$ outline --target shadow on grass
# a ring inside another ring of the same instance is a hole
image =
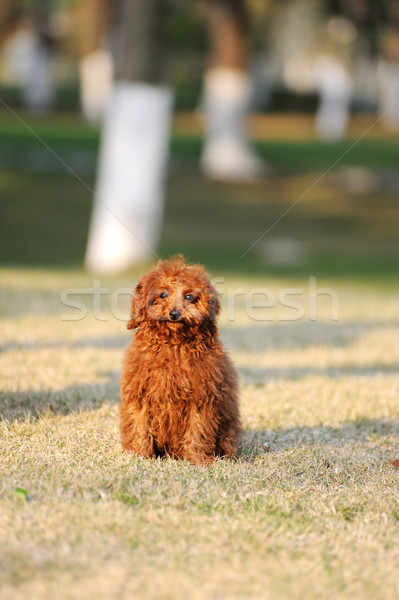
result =
[[[387,437],[394,437],[399,439],[399,423],[391,419],[381,419],[359,418],[352,421],[342,423],[338,426],[330,426],[326,425],[289,427],[277,430],[255,429],[245,430],[240,446],[240,457],[249,460],[270,452],[277,452],[305,447],[319,446],[330,447],[343,447],[349,444],[366,444],[372,440]]]
[[[365,321],[349,323],[317,323],[271,324],[261,327],[238,327],[223,331],[227,349],[250,357],[252,366],[238,366],[239,378],[246,384],[263,386],[274,380],[298,380],[316,375],[332,378],[346,376],[359,378],[395,374],[399,371],[398,361],[380,362],[364,364],[341,364],[325,366],[310,364],[303,366],[287,366],[283,364],[275,366],[271,370],[256,361],[249,348],[257,354],[267,350],[304,350],[309,347],[345,347],[362,336],[374,330],[398,327],[396,322]],[[84,410],[96,410],[104,403],[113,403],[119,401],[118,381],[119,373],[110,371],[99,373],[104,382],[82,385],[74,385],[67,388],[17,391],[8,391],[4,390],[0,392],[0,417],[10,420],[36,419],[46,410],[63,415]],[[75,350],[90,348],[105,348],[119,350],[121,355],[129,343],[129,338],[125,335],[118,336],[85,338],[70,342],[66,341],[42,342],[24,342],[10,341],[0,346],[0,352],[9,352],[21,350],[39,351],[44,350],[55,350],[66,347]]]
[[[104,383],[71,386],[57,390],[44,389],[40,391],[29,390],[17,392],[0,391],[0,419],[11,421],[16,420],[20,421],[40,419],[43,414],[64,415],[88,411],[96,410],[105,404],[114,404],[119,402],[119,373],[99,373],[107,378]]]
[[[238,368],[240,379],[246,384],[251,384],[259,387],[265,385],[271,381],[287,380],[292,381],[299,380],[311,376],[317,375],[333,379],[343,376],[362,378],[360,377],[377,377],[381,375],[397,374],[399,371],[399,363],[380,363],[371,364],[339,365],[332,367],[319,367],[315,366],[299,367],[274,367],[270,371],[265,367]]]
[[[345,347],[354,342],[363,336],[377,330],[387,330],[399,328],[398,322],[393,320],[381,320],[377,318],[370,320],[337,322],[311,321],[304,319],[299,322],[266,322],[255,321],[252,326],[226,327],[220,328],[222,338],[226,348],[229,352],[261,353],[265,351],[282,350],[294,350],[320,346],[327,347]]]
[[[0,346],[0,353],[4,352],[24,350],[44,350],[64,348],[75,349],[75,350],[89,348],[114,349],[120,349],[122,353],[129,343],[130,338],[125,335],[123,336],[93,338],[89,338],[68,342],[64,341],[38,342],[25,342],[9,341]]]
[[[360,418],[342,423],[337,426],[331,426],[322,424],[314,426],[299,426],[276,429],[246,429],[240,443],[239,458],[251,460],[266,453],[316,446],[333,447],[341,447],[351,444],[366,444],[371,440],[391,436],[399,439],[399,423],[389,418]],[[36,421],[44,416],[69,415],[76,413],[97,410],[105,404],[119,404],[119,373],[101,373],[106,379],[105,383],[72,386],[58,390],[28,391],[22,392],[0,392],[0,419],[11,421]]]
[[[238,459],[250,462],[267,454],[281,453],[285,451],[316,448],[337,449],[347,446],[362,446],[365,450],[372,441],[380,441],[384,438],[396,438],[399,445],[399,423],[391,419],[378,418],[372,419],[364,417],[342,423],[337,426],[325,425],[288,427],[279,429],[246,429],[240,441]],[[57,391],[6,393],[0,393],[0,418],[9,421],[34,421],[58,415],[65,416],[88,411],[98,410],[105,404],[115,404],[119,402],[119,377],[109,377],[105,384],[76,386]]]
[[[362,337],[374,331],[397,329],[399,325],[397,321],[391,320],[378,320],[377,318],[372,320],[336,322],[311,322],[304,320],[297,322],[266,323],[255,321],[252,326],[235,326],[231,327],[221,326],[220,330],[222,341],[227,351],[231,353],[244,353],[252,357],[250,351],[256,354],[268,351],[295,350],[321,346],[325,347],[344,348]],[[113,336],[86,337],[72,341],[60,340],[35,342],[10,340],[0,346],[0,353],[5,352],[23,350],[39,350],[65,348],[75,349],[94,348],[120,349],[122,353],[132,339],[130,334],[123,333],[119,335]],[[263,370],[257,366],[249,369],[242,369],[242,374],[251,373],[255,374]],[[381,365],[385,372],[390,372],[391,366],[393,371],[398,370],[392,362],[390,365]],[[125,332],[125,324],[121,321],[121,332]],[[31,313],[21,311],[18,316]],[[345,373],[345,367],[336,367]],[[252,362],[257,363],[254,356]],[[380,371],[377,364],[376,372]],[[373,371],[371,365],[369,373]],[[349,366],[348,372],[352,371]]]

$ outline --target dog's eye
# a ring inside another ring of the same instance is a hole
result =
[[[185,300],[187,300],[189,302],[193,302],[194,300],[194,296],[191,294],[186,294],[185,296]]]
[[[168,295],[166,292],[162,292],[160,295],[161,300],[162,299],[165,299]]]

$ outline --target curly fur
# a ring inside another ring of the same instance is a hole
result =
[[[204,269],[197,265],[187,265],[180,256],[168,261],[160,261],[152,271],[142,277],[134,291],[128,328],[137,330],[125,355],[121,378],[121,418],[120,429],[123,449],[147,458],[167,455],[199,464],[209,464],[217,457],[236,457],[238,440],[241,430],[237,394],[237,377],[234,367],[224,351],[217,333],[216,320],[220,310],[219,299]],[[179,311],[181,317],[176,321],[171,320],[169,311]]]

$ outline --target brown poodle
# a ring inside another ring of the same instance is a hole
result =
[[[202,267],[186,265],[182,255],[168,261],[160,261],[152,271],[142,277],[135,290],[132,301],[131,318],[127,329],[138,329],[125,355],[121,378],[121,436],[123,449],[147,458],[169,456],[204,465],[211,463],[217,457],[236,457],[240,428],[240,419],[237,395],[237,376],[234,368],[224,351],[217,332],[216,319],[220,310],[220,305],[215,291]]]

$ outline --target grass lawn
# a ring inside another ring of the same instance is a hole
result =
[[[139,277],[139,270],[117,278],[98,278],[104,291],[100,301],[89,291],[98,284],[81,267],[91,199],[89,191],[70,175],[7,169],[0,176],[1,209],[0,230],[0,375],[0,587],[2,600],[138,599],[395,600],[399,595],[399,472],[389,462],[399,456],[399,291],[397,266],[399,221],[398,192],[389,161],[378,172],[354,165],[330,174],[313,187],[322,167],[298,168],[288,176],[279,169],[276,146],[270,145],[268,156],[275,169],[268,180],[258,185],[214,184],[189,171],[169,179],[161,256],[180,251],[208,266],[222,297],[221,335],[239,371],[241,385],[240,402],[245,430],[238,461],[218,461],[206,469],[171,460],[148,461],[121,454],[118,432],[118,379],[122,354],[131,337],[124,324],[128,314],[128,293]],[[265,288],[276,306],[250,307],[251,291]],[[243,257],[244,252],[306,191],[304,198]],[[65,304],[66,296],[87,307],[86,317],[76,321],[77,309]],[[295,164],[300,165],[303,147],[287,144]],[[313,296],[312,282],[332,295]],[[301,319],[294,320],[293,301],[303,308]],[[278,301],[282,291],[289,295],[291,306]]]
[[[323,598],[394,599],[398,597],[399,473],[388,462],[398,456],[399,425],[398,420],[399,290],[392,282],[375,288],[331,279],[321,283],[333,285],[339,297],[339,321],[331,322],[328,298],[319,305],[319,320],[281,321],[288,309],[273,310],[273,321],[261,322],[247,318],[242,295],[237,300],[233,322],[226,305],[227,289],[266,287],[276,295],[282,288],[301,286],[301,280],[227,278],[221,287],[225,305],[221,322],[222,336],[240,372],[241,404],[245,430],[238,462],[219,461],[207,469],[169,460],[148,461],[122,455],[118,437],[118,375],[122,353],[130,338],[121,320],[112,316],[105,294],[99,320],[94,317],[91,299],[86,296],[89,311],[85,320],[69,321],[77,312],[60,304],[60,291],[74,287],[87,288],[93,283],[83,272],[4,269],[1,273],[1,391],[0,508],[1,587],[3,599],[136,598],[229,598],[312,599]],[[101,282],[111,291],[133,285],[131,278]],[[121,302],[120,319],[128,308]],[[308,294],[301,299],[307,307]]]

